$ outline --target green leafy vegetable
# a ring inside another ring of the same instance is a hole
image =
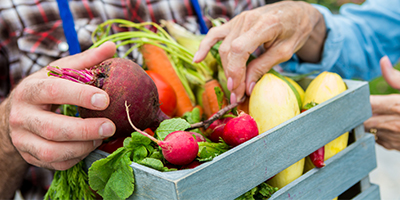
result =
[[[94,199],[95,195],[90,188],[87,182],[88,180],[88,176],[85,170],[83,161],[81,161],[75,165],[68,170],[60,171],[56,171],[53,178],[52,182],[44,198],[46,200],[53,199],[51,200],[64,199],[84,199],[89,200]],[[77,110],[77,106],[64,104],[60,106],[62,115],[80,117]]]
[[[133,162],[129,159],[131,152],[125,148],[121,147],[105,158],[95,161],[89,169],[89,183],[93,190],[94,190],[105,199],[126,199],[133,193],[134,189],[134,181],[133,170],[129,165]]]
[[[273,193],[275,193],[278,189],[277,187],[273,187],[268,184],[264,182],[249,191],[240,196],[241,197],[236,198],[236,200],[254,200],[256,199],[261,200],[265,200],[271,197]]]
[[[222,141],[221,143],[205,142],[198,142],[199,148],[198,158],[196,158],[200,161],[209,161],[216,157],[217,156],[229,150],[231,148],[226,143]]]
[[[167,135],[172,132],[181,130],[182,131],[187,130],[185,129],[190,128],[190,124],[185,120],[181,118],[171,118],[173,119],[164,120],[164,121],[160,123],[160,125],[157,129],[155,133],[157,135],[157,139],[162,140],[164,140]]]
[[[222,90],[220,90],[222,89],[218,87],[214,87],[214,90],[217,97],[219,109],[222,109],[223,102],[224,98],[224,94]]]

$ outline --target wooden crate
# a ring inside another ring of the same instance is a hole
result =
[[[129,199],[233,199],[248,191],[337,137],[348,131],[352,131],[357,139],[343,151],[326,161],[326,166],[321,169],[313,169],[274,194],[270,199],[331,199],[338,196],[358,182],[369,182],[368,173],[376,167],[376,162],[373,136],[369,134],[365,135],[362,123],[372,115],[369,99],[369,88],[367,82],[345,80],[348,90],[333,98],[321,104],[226,152],[212,160],[193,169],[182,170],[171,172],[161,172],[132,162],[135,179],[135,191]],[[97,149],[84,160],[88,168],[96,160],[109,155]],[[379,197],[379,188],[374,184],[369,187],[365,187],[360,195],[376,195],[376,190]]]

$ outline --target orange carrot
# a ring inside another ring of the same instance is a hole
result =
[[[161,48],[157,46],[150,44],[145,44],[141,46],[140,50],[143,56],[144,61],[148,69],[156,72],[160,74],[164,78],[169,81],[170,84],[174,89],[177,96],[177,109],[176,116],[181,117],[185,112],[192,111],[193,107],[194,107],[184,87],[170,61],[166,52]]]
[[[194,107],[199,109],[199,112],[201,114],[199,114],[201,118],[203,116],[203,112],[204,112],[202,107],[199,105],[197,105]]]
[[[245,101],[237,106],[237,108],[238,112],[243,112],[247,114],[249,114],[249,98],[251,97],[246,96],[246,97]]]
[[[202,96],[203,98],[203,102],[204,114],[205,112],[207,118],[211,117],[212,115],[220,110],[220,107],[219,107],[217,95],[216,96],[214,87],[218,87],[223,91],[221,86],[217,80],[214,79],[208,80],[205,85],[205,91],[204,91]],[[226,106],[227,106],[227,101],[224,97],[223,102],[221,109],[222,108]]]

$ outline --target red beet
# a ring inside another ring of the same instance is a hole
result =
[[[222,138],[224,128],[227,122],[234,118],[232,117],[226,117],[228,118],[218,119],[211,124],[206,130],[205,133],[209,139],[213,142],[219,142],[220,138],[221,136]]]
[[[143,130],[150,127],[158,127],[160,122],[169,117],[163,113],[160,109],[158,94],[156,85],[143,69],[131,60],[122,58],[111,58],[89,69],[83,70],[75,70],[65,68],[61,69],[53,67],[48,67],[51,75],[71,80],[77,82],[89,84],[102,89],[107,92],[110,98],[110,104],[105,110],[99,111],[91,110],[80,107],[79,111],[81,118],[106,117],[113,121],[116,126],[115,138],[129,136],[133,130],[127,119],[124,103],[126,101],[130,104],[131,118],[133,122],[139,129]]]
[[[180,131],[175,131],[169,134],[165,137],[164,141],[160,141],[151,136],[147,133],[138,129],[132,122],[130,118],[129,109],[130,105],[129,107],[126,101],[125,104],[128,121],[132,127],[134,129],[138,132],[147,137],[156,143],[161,147],[163,156],[166,160],[172,164],[177,165],[185,165],[190,163],[196,158],[199,148],[198,144],[192,132]]]
[[[228,145],[232,146],[236,146],[258,135],[259,133],[256,122],[255,121],[250,115],[243,113],[242,113],[237,117],[232,119],[227,122],[224,128],[222,138]]]

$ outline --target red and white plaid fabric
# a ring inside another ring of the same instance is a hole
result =
[[[2,0],[0,4],[0,101],[5,98],[12,89],[21,79],[45,66],[50,62],[64,56],[69,55],[66,49],[60,48],[66,41],[61,21],[58,10],[57,2],[53,0]],[[149,21],[158,22],[162,19],[173,20],[193,32],[198,32],[198,26],[196,22],[196,15],[189,0],[71,0],[69,2],[71,11],[74,18],[75,26],[82,51],[91,46],[91,34],[95,29],[97,25],[106,20],[119,18],[139,22]],[[223,17],[228,19],[244,10],[251,9],[265,4],[263,0],[199,0],[199,3],[202,8],[203,12],[207,11],[212,18]],[[204,17],[205,22],[210,26],[209,20]]]
[[[69,55],[67,49],[61,47],[66,43],[56,0],[1,0],[0,7],[0,102],[5,98],[16,84],[23,78],[47,65],[56,59]],[[196,21],[196,15],[189,0],[70,0],[69,3],[82,51],[92,46],[91,34],[99,24],[109,19],[125,19],[137,22],[151,21],[158,22],[162,19],[173,20],[194,33],[198,33],[198,25]],[[198,0],[204,14],[206,12],[213,18],[222,17],[229,19],[243,11],[263,5],[271,0]],[[22,190],[26,199],[41,198],[51,182],[52,174],[49,170],[31,167],[27,175],[27,179]],[[204,17],[205,22],[210,27],[209,19]],[[118,49],[121,54],[123,49]]]

